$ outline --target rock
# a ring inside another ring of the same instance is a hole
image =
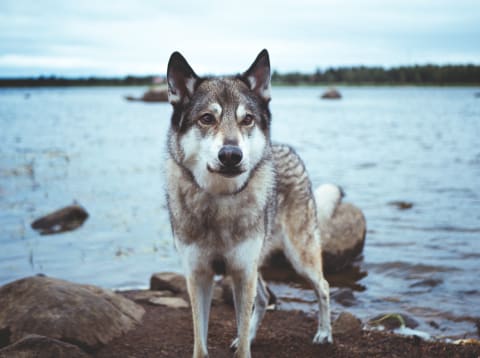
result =
[[[84,208],[78,205],[71,205],[58,210],[34,221],[31,225],[32,228],[38,231],[43,235],[51,234],[55,234],[76,229],[82,225],[89,215]]]
[[[340,203],[336,209],[331,219],[323,222],[320,226],[322,241],[323,263],[324,271],[331,273],[340,271],[349,266],[362,251],[365,243],[366,227],[366,220],[361,210],[352,204],[348,203]]]
[[[160,87],[158,88],[153,88],[148,91],[142,96],[142,100],[145,102],[168,102],[168,91],[166,87]]]
[[[20,358],[87,358],[92,357],[75,345],[58,340],[43,336],[31,334],[26,336],[13,344],[6,347],[0,350],[0,358],[11,358],[15,357]]]
[[[388,202],[388,205],[397,207],[400,210],[407,210],[412,208],[414,204],[410,202],[402,201],[390,201],[392,202]]]
[[[161,297],[172,297],[173,295],[174,294],[169,291],[156,291],[147,290],[143,291],[140,291],[135,293],[132,297],[133,300],[137,302],[150,302],[151,304],[151,300],[154,299]]]
[[[322,94],[321,98],[324,99],[341,99],[342,97],[339,91],[333,88],[332,88]]]
[[[124,97],[126,100],[131,101],[155,102],[168,102],[168,90],[166,86],[161,86],[157,87],[153,87],[143,94],[143,96],[139,98],[135,97],[129,95]]]
[[[163,272],[159,273],[155,273],[151,276],[150,283],[150,290],[157,291],[161,291],[165,290],[170,291],[175,294],[183,293],[187,292],[186,282],[184,277],[178,273],[168,272]]]
[[[74,342],[83,349],[91,351],[124,334],[140,322],[144,313],[144,309],[132,301],[110,291],[91,285],[81,285],[49,277],[35,276],[15,281],[0,288],[0,332],[9,332],[8,338],[0,339],[9,343],[15,342],[29,334],[37,334],[69,342]]]
[[[223,300],[223,296],[224,294],[222,286],[217,282],[216,282],[213,288],[212,300],[212,304],[220,304],[224,302]]]
[[[156,297],[150,299],[149,302],[156,305],[160,305],[167,306],[171,308],[188,308],[189,306],[188,302],[182,298],[178,297]]]
[[[354,295],[352,289],[348,288],[341,288],[333,292],[331,292],[331,298],[335,300],[338,303],[346,307],[350,307],[354,305],[356,302],[355,296]]]
[[[234,305],[234,300],[233,296],[232,285],[233,285],[231,277],[226,276],[219,283],[219,284],[222,289],[222,294],[223,302],[233,307]]]
[[[333,335],[351,335],[360,334],[362,330],[362,321],[350,313],[346,312],[342,312],[338,317],[332,324],[332,331]]]
[[[415,328],[419,326],[419,324],[416,320],[409,316],[405,314],[395,313],[386,313],[388,314],[383,314],[376,316],[367,323],[372,326],[382,326],[388,330],[393,330],[402,327]]]

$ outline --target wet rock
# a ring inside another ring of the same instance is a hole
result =
[[[110,291],[91,285],[80,285],[49,277],[35,276],[12,282],[0,288],[0,332],[8,332],[8,343],[15,342],[29,334],[37,334],[68,342],[74,342],[83,349],[90,351],[98,348],[111,340],[124,334],[140,322],[145,310],[132,301]]]
[[[79,348],[78,346],[44,336],[31,334],[26,336],[13,344],[6,347],[0,350],[0,358],[11,358],[15,357],[28,358],[49,358],[53,357],[58,358],[87,358],[91,356]]]
[[[411,329],[415,328],[419,326],[419,324],[416,320],[409,316],[403,313],[402,314],[398,313],[390,313],[386,314],[382,314],[375,317],[368,322],[372,326],[382,326],[388,330],[394,330],[403,327],[411,328]]]
[[[337,319],[333,322],[332,327],[333,335],[353,335],[360,334],[362,330],[362,324],[361,320],[356,317],[352,314],[347,312],[342,312]]]
[[[400,210],[407,210],[412,208],[414,204],[412,202],[402,201],[392,201],[388,202],[388,205],[393,206]]]
[[[342,97],[339,91],[333,88],[332,88],[323,93],[321,97],[323,99],[341,99]]]
[[[346,307],[350,307],[354,305],[356,301],[355,297],[352,290],[349,288],[341,288],[331,293],[331,298],[342,305]]]
[[[34,221],[31,225],[32,228],[38,231],[43,235],[51,234],[55,234],[76,229],[81,226],[88,217],[87,211],[82,207],[78,205],[71,205],[58,210]]]
[[[330,273],[341,271],[353,263],[356,257],[360,255],[364,247],[366,231],[366,220],[361,210],[352,204],[348,203],[340,203],[336,209],[331,219],[321,223],[320,227],[322,238],[322,246],[324,271]]]
[[[186,282],[184,277],[180,274],[171,272],[163,272],[159,273],[155,273],[151,276],[150,281],[150,290],[157,291],[163,291],[165,290],[170,291],[175,294],[183,293],[187,292]]]
[[[156,297],[151,299],[150,298],[149,303],[156,305],[161,305],[166,306],[172,308],[188,308],[189,306],[188,302],[182,298],[178,297]]]

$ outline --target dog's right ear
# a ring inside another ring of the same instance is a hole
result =
[[[182,55],[178,52],[174,52],[171,56],[168,65],[167,71],[168,93],[168,99],[171,104],[174,105],[182,103],[191,98],[195,90],[199,78],[195,73]]]

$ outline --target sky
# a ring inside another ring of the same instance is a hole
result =
[[[388,67],[417,64],[480,64],[480,0],[335,0],[266,0],[211,1],[153,0],[124,1],[120,0],[83,0],[79,1],[59,0],[0,0],[0,77],[19,77],[46,75],[74,77],[97,76],[164,75],[170,54],[179,50],[198,74],[227,74],[244,72],[263,48],[269,49],[272,69],[282,73],[294,71],[309,72],[330,67],[363,65]]]

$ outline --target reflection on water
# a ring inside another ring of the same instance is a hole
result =
[[[480,174],[480,150],[477,142],[480,131],[480,102],[474,95],[476,88],[390,88],[342,87],[343,99],[335,102],[321,101],[319,88],[274,88],[272,104],[274,140],[292,143],[304,159],[314,183],[332,182],[340,184],[347,194],[346,198],[364,210],[368,228],[363,260],[350,272],[328,277],[332,285],[332,302],[334,315],[347,308],[365,321],[382,313],[395,312],[411,314],[421,323],[419,328],[437,337],[458,336],[478,337],[480,271],[480,194],[477,187]],[[113,288],[146,287],[151,273],[164,270],[179,270],[179,262],[173,248],[163,192],[163,159],[170,109],[168,104],[149,105],[125,102],[121,97],[132,88],[58,88],[54,89],[28,89],[29,97],[24,89],[0,89],[0,96],[0,284],[39,272],[79,282],[86,282]],[[86,208],[91,217],[80,230],[53,236],[40,236],[29,228],[32,220],[75,201]],[[314,293],[301,284],[288,285],[272,280],[271,287],[279,296],[281,308],[300,308],[310,311],[316,310]],[[413,204],[404,210],[391,202],[404,202]]]

